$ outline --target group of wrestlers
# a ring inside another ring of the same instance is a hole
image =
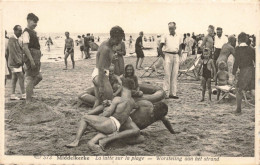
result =
[[[65,146],[68,147],[75,147],[79,145],[80,139],[89,126],[93,128],[99,132],[96,136],[91,139],[88,143],[89,148],[94,151],[103,152],[106,144],[115,140],[125,138],[128,143],[134,144],[144,142],[144,137],[140,133],[140,129],[144,129],[156,121],[161,120],[170,132],[174,134],[174,131],[166,117],[165,117],[168,111],[168,107],[165,103],[161,102],[153,104],[146,100],[135,102],[132,96],[132,91],[135,87],[135,81],[127,77],[120,79],[122,86],[119,96],[113,96],[113,89],[109,80],[109,70],[111,73],[111,65],[113,57],[118,45],[120,44],[125,36],[123,29],[119,26],[115,26],[110,31],[110,36],[109,40],[105,41],[101,44],[96,56],[96,67],[92,74],[92,79],[95,89],[95,96],[97,97],[98,103],[94,105],[94,109],[85,114],[81,119],[75,139],[70,143]],[[109,105],[101,104],[106,100],[113,100]]]

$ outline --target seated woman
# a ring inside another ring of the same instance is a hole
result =
[[[132,91],[132,97],[141,97],[143,96],[143,92],[141,91],[140,90],[138,82],[138,79],[134,72],[135,71],[133,65],[129,64],[127,65],[126,65],[125,69],[125,73],[123,78],[129,78],[133,80],[134,80],[135,84],[134,85],[134,89]]]

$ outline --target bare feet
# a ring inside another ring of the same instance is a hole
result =
[[[69,148],[77,147],[79,143],[79,141],[75,140],[71,143],[66,145],[65,146]]]
[[[88,143],[88,146],[90,150],[96,153],[103,154],[105,153],[103,149],[102,150],[101,146],[98,145],[93,143]]]
[[[105,139],[100,139],[99,141],[99,145],[103,151],[104,151],[106,144],[106,143]]]

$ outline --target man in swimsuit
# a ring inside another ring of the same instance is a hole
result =
[[[120,132],[119,133],[107,136],[107,135],[100,133],[98,134],[92,139],[88,142],[88,147],[89,145],[90,149],[102,152],[101,149],[104,150],[104,148],[108,143],[118,139],[126,138],[127,139],[125,141],[129,144],[137,144],[141,143],[145,140],[144,136],[140,135],[139,131],[140,129],[142,130],[146,128],[152,124],[157,121],[162,121],[163,123],[170,132],[170,133],[175,134],[175,133],[171,125],[171,124],[165,116],[166,116],[168,111],[168,105],[162,102],[158,102],[153,105],[150,101],[145,100],[141,100],[141,101],[136,102],[136,110],[133,111],[130,115],[131,119],[126,121],[120,128]],[[98,110],[100,111],[92,111],[87,114],[93,114],[98,115],[96,114],[102,113],[102,109]]]
[[[110,106],[104,109],[104,111],[101,116],[94,115],[90,115],[88,114],[83,116],[80,122],[80,124],[75,140],[71,143],[65,146],[70,147],[74,147],[78,146],[80,139],[87,128],[87,126],[90,126],[100,132],[107,135],[119,131],[121,125],[123,125],[129,118],[130,113],[135,107],[135,103],[131,96],[131,90],[133,87],[133,80],[129,79],[124,79],[122,83],[123,87],[121,95],[121,97],[115,97],[112,102]],[[104,107],[102,105],[93,110],[93,112],[97,111],[100,107]]]
[[[114,26],[110,31],[110,38],[102,43],[100,46],[96,55],[96,67],[93,72],[92,74],[92,78],[95,89],[95,95],[98,99],[95,103],[94,108],[100,104],[103,100],[112,100],[113,96],[113,90],[110,83],[109,82],[108,76],[109,68],[112,62],[113,56],[116,51],[119,44],[121,44],[122,40],[125,36],[124,32],[122,28],[118,26]]]
[[[208,35],[205,37],[204,38],[202,43],[200,47],[201,47],[202,50],[205,50],[206,47],[209,51],[210,49],[210,54],[211,56],[213,51],[214,45],[214,26],[210,25],[209,24],[208,31]]]
[[[75,66],[74,55],[74,43],[73,39],[68,36],[70,35],[69,32],[65,32],[66,39],[65,40],[64,55],[66,56],[64,57],[65,63],[65,69],[63,70],[67,70],[67,59],[69,55],[71,55],[71,59],[73,68],[73,70]]]
[[[222,48],[219,56],[216,62],[216,66],[219,66],[220,62],[225,62],[225,63],[227,67],[225,70],[227,70],[229,75],[229,83],[232,84],[234,79],[234,75],[233,77],[232,73],[234,61],[235,51],[236,42],[236,38],[232,35],[228,37],[228,43],[224,44]],[[232,55],[232,56],[229,55],[233,54]]]

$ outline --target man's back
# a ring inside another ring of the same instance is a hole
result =
[[[230,54],[233,54],[234,56],[235,50],[233,46],[232,46],[228,43],[227,43],[223,45],[218,59],[217,61],[223,61],[227,62],[227,60]]]
[[[129,117],[130,113],[133,109],[135,106],[135,101],[131,98],[126,98],[118,97],[113,98],[115,99],[117,103],[116,108],[112,116],[116,118],[120,123],[121,124],[123,124]]]

